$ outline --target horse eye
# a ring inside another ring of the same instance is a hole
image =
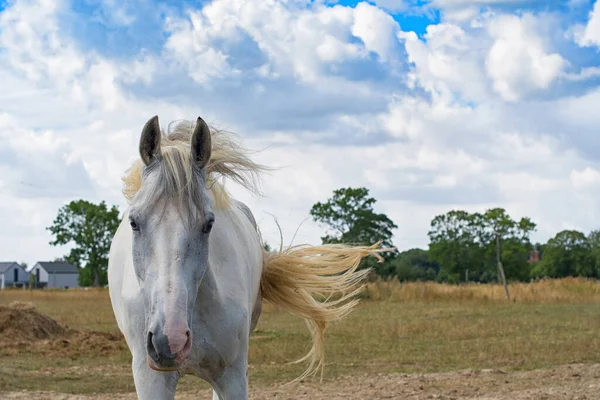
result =
[[[130,220],[130,225],[133,230],[138,231],[139,231],[139,227],[134,220]]]
[[[205,223],[202,230],[203,233],[208,233],[210,232],[212,228],[214,223],[214,219],[210,219],[205,222]]]

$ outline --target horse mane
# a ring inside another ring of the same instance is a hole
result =
[[[211,157],[206,168],[206,186],[213,194],[215,202],[214,206],[218,208],[227,208],[231,206],[230,197],[224,187],[224,183],[218,182],[222,178],[229,178],[254,193],[260,194],[257,183],[260,173],[268,168],[253,161],[248,157],[249,151],[234,140],[234,133],[210,127],[212,148]],[[170,128],[173,123],[169,124],[169,132],[162,132],[161,143],[161,152],[165,163],[161,163],[166,171],[164,175],[169,177],[170,185],[175,189],[180,188],[182,189],[189,185],[192,176],[191,151],[191,138],[195,126],[195,122],[184,120],[176,124],[172,130]],[[123,184],[123,194],[130,203],[142,185],[142,160],[138,159],[127,170],[122,178]]]

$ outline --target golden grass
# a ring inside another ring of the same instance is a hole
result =
[[[324,379],[329,380],[341,374],[355,374],[387,372],[438,372],[465,369],[535,369],[576,362],[600,363],[600,283],[579,279],[565,279],[527,284],[510,284],[512,302],[505,301],[502,285],[471,285],[453,286],[431,283],[407,283],[387,282],[371,283],[362,296],[367,298],[344,320],[332,324],[327,328],[325,343],[326,362]],[[69,358],[56,353],[51,359],[33,354],[3,357],[0,363],[0,390],[21,390],[44,389],[76,393],[133,391],[129,354],[125,352],[109,357]],[[303,372],[303,366],[289,364],[311,349],[311,338],[303,320],[265,303],[264,312],[251,340],[250,353],[250,385],[278,382],[288,382]],[[63,323],[77,329],[93,329],[113,332],[117,330],[106,290],[48,292],[0,291],[0,305],[16,300],[33,302],[37,308]],[[207,387],[194,378],[186,377],[181,382],[181,390]]]
[[[424,302],[436,301],[447,302],[462,301],[485,302],[507,301],[504,289],[501,285],[473,283],[458,285],[450,285],[431,282],[417,282],[401,283],[394,279],[390,281],[379,281],[368,284],[362,294],[363,298],[374,300],[384,300],[398,302]],[[550,279],[529,283],[513,283],[509,284],[510,297],[512,302],[534,303],[557,303],[591,301],[600,301],[600,285],[595,280],[582,278],[566,278],[562,279]]]

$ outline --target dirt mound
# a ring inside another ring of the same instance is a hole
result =
[[[87,331],[80,331],[64,327],[48,316],[37,311],[32,303],[14,302],[7,306],[0,306],[0,357],[25,353],[45,355],[58,354],[68,357],[77,357],[85,355],[108,355],[118,353],[127,350],[126,345],[121,334],[113,334],[105,332]]]
[[[70,330],[68,339],[59,340],[55,340],[47,346],[49,349],[66,351],[74,355],[80,354],[108,355],[127,350],[126,344],[122,335],[117,335],[106,332],[88,331],[80,331]]]
[[[10,338],[20,340],[33,340],[52,339],[65,336],[67,332],[65,328],[60,325],[53,319],[35,310],[33,306],[26,303],[17,302],[8,306],[0,306],[0,338]]]

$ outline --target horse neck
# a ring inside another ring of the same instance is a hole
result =
[[[206,270],[202,279],[198,293],[198,302],[202,302],[204,306],[218,302],[221,297],[221,294],[225,291],[222,273],[218,269],[223,267],[219,249],[223,244],[226,239],[214,236],[214,232],[219,229],[218,224],[227,224],[227,219],[231,220],[229,210],[215,209],[213,211],[216,217],[216,222],[209,240],[209,261]]]
[[[202,307],[206,307],[217,302],[221,298],[222,289],[219,284],[219,281],[215,275],[213,266],[209,263],[206,270],[199,287],[196,303],[202,305]]]
[[[256,282],[262,271],[262,251],[256,232],[248,218],[238,207],[234,205],[230,208],[218,208],[213,209],[215,216],[215,224],[210,238],[209,251],[209,262],[199,290],[197,305],[201,302],[206,302],[200,307],[206,307],[210,304],[214,305],[225,302],[231,302],[232,296],[243,302],[247,301],[246,297],[253,297],[258,287]],[[251,262],[254,267],[249,270],[244,266]]]

